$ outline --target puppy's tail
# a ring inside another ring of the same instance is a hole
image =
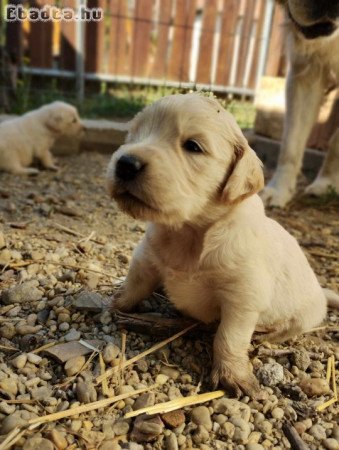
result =
[[[334,292],[334,291],[329,289],[323,288],[323,291],[327,300],[328,307],[335,309],[339,309],[339,295]]]

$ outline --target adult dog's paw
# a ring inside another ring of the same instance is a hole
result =
[[[339,177],[337,181],[337,187],[336,185],[336,181],[326,177],[320,177],[315,179],[313,183],[306,187],[304,193],[307,195],[319,196],[323,196],[328,194],[332,192],[336,192],[338,196],[339,194]]]
[[[242,366],[238,371],[236,366],[231,368],[223,361],[215,363],[212,370],[211,379],[214,389],[215,389],[220,385],[233,397],[240,397],[243,393],[253,398],[257,398],[260,397],[261,392],[258,380],[256,378],[250,370],[250,368],[245,374]]]
[[[267,185],[259,194],[261,198],[266,206],[284,208],[288,202],[292,199],[293,194],[289,190],[285,189],[279,189],[275,187]]]

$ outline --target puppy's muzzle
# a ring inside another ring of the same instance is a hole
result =
[[[117,178],[123,181],[131,181],[135,179],[140,173],[143,169],[146,164],[138,158],[132,155],[122,155],[118,160],[116,164],[115,174]]]

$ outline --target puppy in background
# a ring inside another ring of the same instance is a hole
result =
[[[234,118],[213,99],[194,94],[167,96],[145,109],[133,120],[126,143],[112,156],[108,169],[108,186],[111,194],[122,210],[135,218],[150,222],[144,238],[135,251],[126,280],[114,299],[112,307],[128,311],[162,285],[178,310],[203,322],[220,321],[214,340],[214,355],[212,378],[214,386],[221,384],[237,395],[242,391],[254,397],[259,391],[259,384],[252,371],[248,356],[248,349],[255,326],[265,326],[273,331],[264,337],[273,341],[285,340],[319,324],[326,315],[326,296],[296,240],[276,222],[266,216],[262,201],[257,194],[264,185],[262,164],[248,144]],[[339,303],[336,296],[332,301]]]
[[[57,171],[57,167],[54,163],[50,150],[56,139],[62,136],[73,136],[77,134],[81,131],[82,127],[76,108],[59,100],[35,110],[27,113],[20,117],[8,120],[0,124],[0,170],[20,175],[23,174],[36,174],[40,171],[38,169],[29,167],[35,158],[41,163],[44,168]]]

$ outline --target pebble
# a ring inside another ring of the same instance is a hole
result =
[[[139,396],[132,406],[133,410],[136,410],[150,406],[153,406],[155,402],[155,396],[154,392],[148,392],[150,393],[145,393]]]
[[[179,370],[175,369],[175,368],[163,365],[160,370],[160,373],[167,376],[171,379],[175,381],[179,378],[180,374]]]
[[[275,362],[273,363],[267,363],[260,367],[257,372],[258,380],[259,378],[260,383],[266,386],[274,386],[283,381],[284,379],[284,375],[283,366]]]
[[[274,419],[281,420],[284,416],[284,410],[278,406],[271,411],[271,414]]]
[[[121,446],[118,443],[107,440],[108,441],[105,441],[100,445],[99,450],[121,450]]]
[[[326,432],[324,428],[319,424],[314,424],[308,431],[308,433],[314,437],[316,439],[320,441],[324,439],[326,439]]]
[[[31,280],[33,281],[28,281],[21,284],[17,285],[10,289],[3,292],[1,298],[2,302],[7,305],[8,304],[28,302],[33,302],[41,300],[43,296],[43,292],[36,287],[40,284],[35,280]]]
[[[167,437],[165,442],[166,448],[166,450],[177,450],[179,449],[178,442],[176,435],[173,433],[172,433],[168,436]]]
[[[86,382],[80,379],[77,381],[76,388],[76,392],[79,402],[84,403],[88,403],[93,402],[97,400],[97,393],[94,386],[92,382]]]
[[[51,436],[50,434],[51,439],[54,443],[58,450],[64,450],[68,447],[68,443],[64,433],[60,432],[55,427],[51,432]]]
[[[163,385],[168,381],[169,377],[167,375],[161,374],[159,374],[157,375],[155,380],[156,384]]]
[[[42,361],[42,357],[39,356],[39,355],[32,353],[28,353],[27,356],[27,360],[31,363],[35,365],[37,365]]]
[[[191,414],[192,420],[196,425],[203,425],[207,431],[211,431],[212,429],[212,423],[209,410],[206,406],[198,406],[193,409]]]
[[[235,426],[235,429],[233,439],[237,442],[241,444],[245,444],[247,440],[251,431],[250,425],[244,420],[240,418],[235,417],[231,417],[229,421],[231,423]]]
[[[114,434],[118,436],[122,435],[127,434],[129,429],[129,425],[128,422],[120,420],[115,423],[114,422],[113,428]]]
[[[133,429],[131,435],[131,440],[138,442],[151,442],[155,440],[162,432],[164,428],[164,425],[159,415],[154,416],[150,416],[143,414],[137,417],[134,423]]]
[[[207,442],[209,438],[209,433],[206,428],[202,425],[198,425],[197,429],[194,432],[192,438],[194,443],[199,445],[200,444]]]
[[[18,412],[14,412],[14,413],[8,416],[4,419],[2,421],[0,434],[2,435],[7,434],[12,431],[15,427],[20,427],[27,424],[27,421],[22,418],[20,413]]]
[[[4,414],[9,415],[14,413],[16,409],[16,407],[14,404],[12,405],[9,404],[4,401],[1,401],[0,404],[0,413]]]
[[[27,439],[25,443],[22,448],[24,450],[54,450],[54,446],[52,442],[49,440],[38,436],[34,436],[32,437]]]
[[[325,379],[319,378],[304,378],[299,384],[300,387],[305,394],[309,397],[324,395],[329,393],[330,392],[330,388],[328,383]]]
[[[12,364],[15,368],[20,369],[21,369],[24,367],[25,367],[27,360],[27,354],[25,353],[23,353],[12,360]]]
[[[310,358],[308,353],[305,349],[299,348],[293,352],[291,356],[291,360],[292,364],[298,367],[301,370],[305,372],[311,363],[311,358]]]
[[[109,364],[115,360],[116,360],[119,355],[120,351],[119,347],[112,343],[108,343],[105,347],[102,353],[103,358],[105,363],[108,364]]]
[[[81,336],[81,332],[78,331],[73,328],[71,328],[69,332],[64,336],[65,341],[67,342],[76,341],[80,340]],[[59,328],[60,330],[60,327]]]
[[[333,438],[326,438],[328,439],[324,439],[322,443],[325,448],[329,450],[339,450],[339,444],[338,440],[337,440]]]
[[[177,428],[181,425],[185,423],[185,416],[184,411],[179,409],[162,414],[161,417],[164,423],[168,426],[172,428]]]
[[[245,450],[265,450],[265,448],[260,444],[254,443],[250,443],[248,444],[247,444],[245,448],[247,449]]]
[[[77,356],[72,358],[67,361],[64,367],[66,373],[68,377],[72,376],[79,372],[85,363],[85,357],[83,356]]]
[[[0,390],[11,397],[15,397],[17,395],[18,391],[18,387],[17,382],[15,379],[11,378],[6,378],[0,381]]]
[[[16,330],[13,324],[11,323],[4,323],[0,328],[0,333],[1,337],[11,340],[16,334]]]
[[[101,312],[102,310],[103,301],[103,297],[99,294],[95,292],[85,291],[83,291],[76,296],[72,303],[72,304],[76,309],[85,311],[96,312]]]

